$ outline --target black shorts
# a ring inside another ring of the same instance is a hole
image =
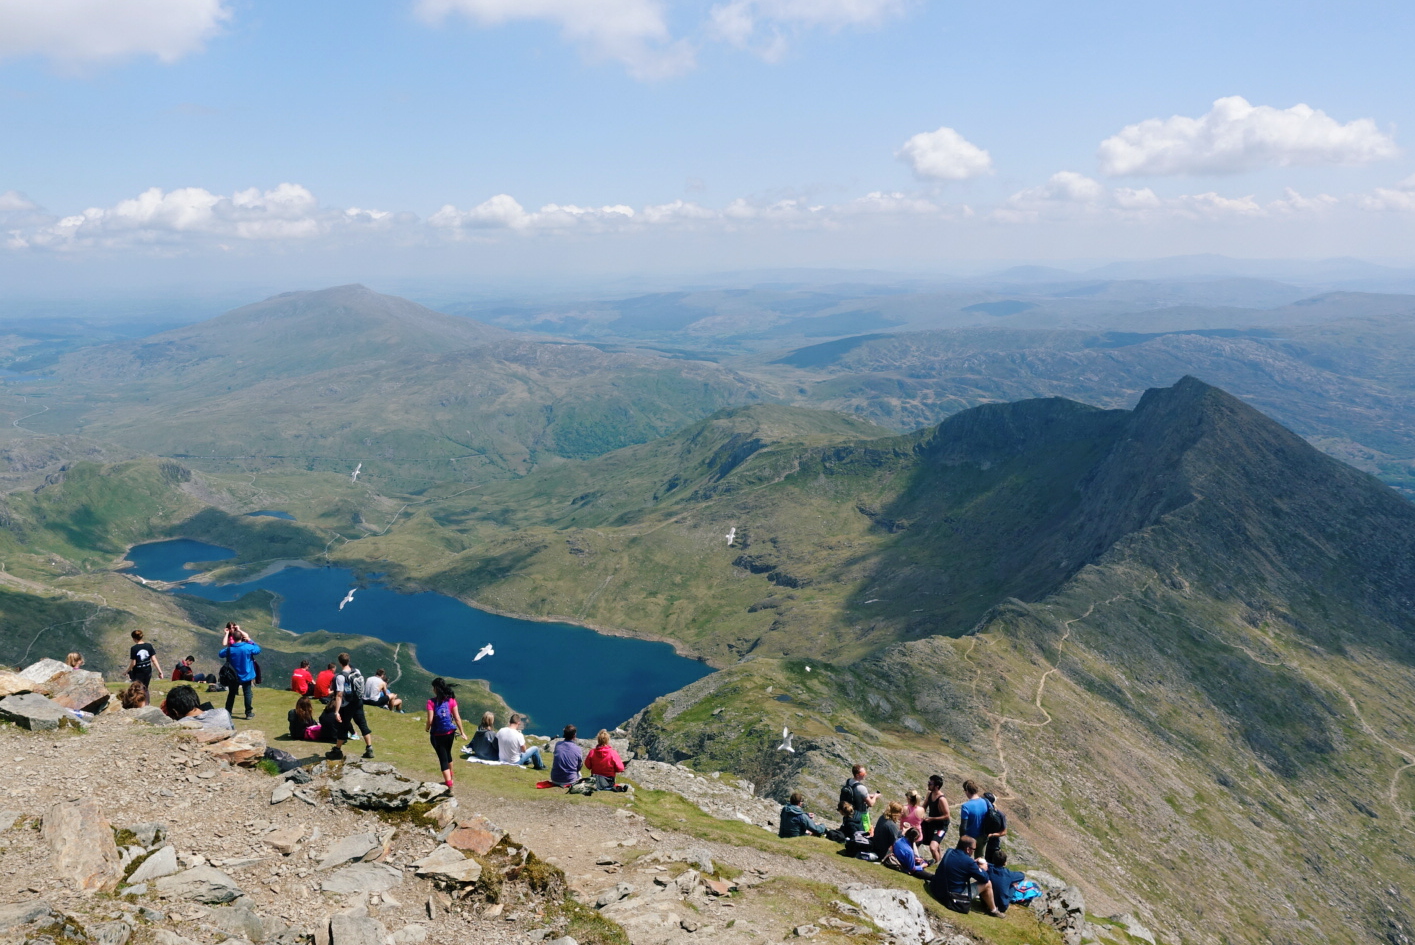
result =
[[[355,704],[347,704],[342,706],[339,715],[340,721],[347,726],[352,722],[356,725],[363,736],[371,735],[371,730],[365,718],[363,702]]]

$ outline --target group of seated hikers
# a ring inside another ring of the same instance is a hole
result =
[[[986,914],[1000,918],[1011,905],[1036,898],[1041,891],[1019,871],[1008,869],[1003,841],[1007,834],[1006,815],[996,807],[994,794],[982,792],[972,779],[961,784],[967,799],[958,807],[958,838],[953,848],[943,849],[953,818],[940,775],[931,775],[924,799],[914,789],[905,793],[905,802],[889,801],[878,818],[874,814],[881,797],[864,783],[868,773],[864,765],[856,765],[841,789],[837,810],[842,816],[840,828],[832,828],[814,819],[805,807],[802,794],[796,791],[781,811],[779,837],[822,836],[845,845],[842,853],[875,862],[924,880],[929,893],[953,911],[968,912],[977,900]]]
[[[616,779],[627,767],[612,743],[610,733],[602,728],[597,734],[594,746],[587,752],[579,745],[577,726],[570,724],[564,727],[561,739],[552,747],[549,779],[538,783],[539,787],[562,787],[576,789],[585,793],[592,791],[625,791],[625,787],[617,784]],[[530,764],[538,771],[546,768],[540,746],[528,746],[522,732],[526,719],[518,713],[511,714],[506,726],[496,729],[494,713],[487,711],[482,717],[480,725],[464,750],[464,757],[475,762],[523,765]]]

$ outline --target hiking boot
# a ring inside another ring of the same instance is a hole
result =
[[[325,758],[331,760],[343,760],[345,756],[341,749],[337,747],[325,753]]]
[[[362,756],[365,759],[374,759],[374,752],[371,747],[367,747]]]
[[[248,711],[244,717],[247,721],[253,719],[255,715],[254,711]]]

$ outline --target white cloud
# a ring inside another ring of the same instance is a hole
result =
[[[436,229],[452,232],[470,229],[547,230],[565,230],[578,227],[597,229],[613,228],[636,219],[636,210],[626,205],[612,205],[595,208],[573,205],[547,204],[537,211],[529,212],[509,194],[499,194],[468,210],[462,211],[450,204],[444,206],[429,218],[428,223]]]
[[[1391,188],[1376,188],[1372,194],[1361,197],[1357,202],[1361,209],[1373,211],[1415,211],[1415,174],[1401,181]]]
[[[225,0],[0,0],[0,56],[42,55],[64,63],[83,63],[150,54],[167,63],[202,49],[205,42],[217,34],[230,15]]]
[[[920,133],[910,137],[896,153],[896,157],[908,164],[917,178],[925,180],[964,180],[993,172],[990,153],[974,145],[953,129],[945,126],[932,132]]]
[[[1262,204],[1252,195],[1229,197],[1213,191],[1163,198],[1149,188],[1136,189],[1123,187],[1109,189],[1099,181],[1071,171],[1055,173],[1045,184],[1016,192],[990,214],[994,220],[1012,223],[1036,222],[1045,219],[1066,219],[1089,218],[1114,222],[1174,218],[1194,220],[1234,219],[1322,212],[1341,204],[1337,198],[1324,194],[1309,198],[1288,187],[1280,198]]]
[[[712,7],[709,13],[708,29],[712,35],[740,48],[752,48],[767,61],[775,61],[786,51],[788,33],[811,28],[839,29],[846,27],[874,26],[892,17],[901,15],[915,4],[911,0],[730,0]],[[757,41],[758,34],[766,34],[763,40]]]
[[[567,41],[582,48],[592,58],[621,62],[635,78],[659,79],[687,72],[694,64],[694,50],[687,42],[672,39],[661,0],[417,0],[416,11],[425,21],[435,24],[443,22],[449,15],[459,14],[484,27],[498,26],[516,20],[534,20],[547,22],[557,26]]]
[[[1127,127],[1101,143],[1098,153],[1101,171],[1110,176],[1230,174],[1265,167],[1301,165],[1359,165],[1395,156],[1399,152],[1392,138],[1379,130],[1372,119],[1358,119],[1344,124],[1302,103],[1286,109],[1252,105],[1240,96],[1217,99],[1210,112],[1198,118],[1175,116],[1165,119],[1150,119]]]

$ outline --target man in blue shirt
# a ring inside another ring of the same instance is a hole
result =
[[[261,647],[248,639],[237,639],[219,651],[219,656],[228,662],[237,676],[239,688],[243,691],[246,719],[253,719],[252,685],[256,675],[254,656],[261,652]],[[227,691],[226,710],[230,714],[234,708],[237,687],[232,685]]]
[[[968,836],[980,843],[986,839],[982,832],[983,821],[991,805],[981,794],[981,790],[975,781],[970,779],[963,782],[963,789],[968,799],[959,806],[959,820],[960,836]]]
[[[967,911],[966,907],[960,907],[958,903],[970,903],[975,894],[973,884],[977,884],[976,896],[982,901],[988,915],[999,918],[1004,914],[997,909],[992,886],[988,875],[975,859],[976,844],[973,837],[963,836],[956,847],[946,852],[928,886],[929,893],[947,907],[956,911]]]

